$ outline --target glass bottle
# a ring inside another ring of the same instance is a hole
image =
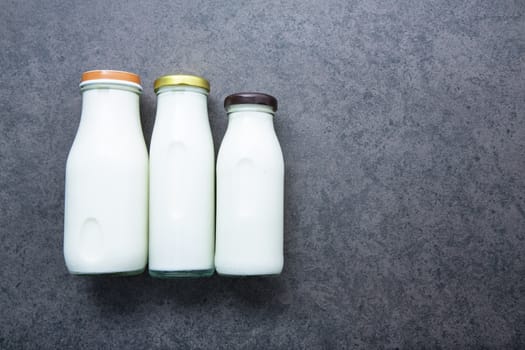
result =
[[[160,278],[210,276],[214,271],[215,197],[215,160],[212,136],[208,118],[207,99],[210,87],[208,81],[201,77],[189,75],[167,75],[157,79],[153,85],[157,94],[157,110],[150,151],[150,215],[149,272],[151,276]]]
[[[83,275],[102,274],[131,275],[143,272],[147,261],[148,171],[148,156],[141,127],[139,109],[139,97],[142,91],[139,76],[128,72],[105,70],[83,72],[80,88],[82,95],[82,110],[80,124],[67,160],[66,170],[65,201],[64,252],[66,265],[70,273]]]
[[[273,118],[277,108],[277,100],[269,95],[258,93],[238,93],[228,96],[225,100],[224,105],[229,117],[228,127],[219,151],[217,163],[217,202],[216,251],[215,262],[217,273],[225,275],[273,275],[281,273],[283,266],[283,216],[284,184],[284,163],[281,148],[274,129]]]

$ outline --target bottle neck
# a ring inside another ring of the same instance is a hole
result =
[[[139,99],[139,95],[138,91],[108,87],[100,88],[93,87],[82,91],[82,123],[102,123],[107,127],[129,124],[131,121],[140,123]]]
[[[208,94],[206,90],[197,87],[183,86],[169,86],[160,88],[157,92],[157,113],[156,117],[158,122],[163,122],[164,118],[173,121],[183,120],[185,124],[200,123],[204,122],[208,124],[207,97]]]
[[[254,105],[233,105],[228,108],[229,123],[229,127],[236,128],[253,128],[262,131],[266,130],[269,131],[274,132],[273,118],[274,114],[270,106]]]

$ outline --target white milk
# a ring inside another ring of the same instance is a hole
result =
[[[141,128],[139,110],[139,96],[142,90],[139,84],[120,80],[105,79],[84,81],[80,85],[82,96],[82,112],[80,125],[68,157],[66,169],[64,245],[65,260],[69,272],[75,274],[133,274],[142,272],[145,268],[147,257],[147,213],[148,156]]]
[[[174,85],[176,86],[161,86],[158,90],[157,111],[150,149],[150,212],[149,269],[150,275],[158,277],[210,276],[214,271],[215,190],[214,169],[215,160],[213,142],[207,113],[207,89],[193,86]],[[170,76],[180,83],[179,78],[185,76]]]
[[[283,267],[283,202],[284,164],[281,149],[274,130],[273,122],[274,110],[269,106],[254,104],[236,104],[228,107],[229,120],[228,127],[220,148],[217,163],[217,220],[215,265],[218,273],[228,275],[266,275],[279,274]]]

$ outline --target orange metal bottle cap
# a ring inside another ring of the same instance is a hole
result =
[[[134,83],[140,85],[141,81],[139,75],[130,72],[113,70],[93,70],[91,71],[87,71],[82,74],[81,82],[84,82],[90,80],[110,79],[111,80],[120,80]]]

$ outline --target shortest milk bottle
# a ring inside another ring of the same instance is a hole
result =
[[[218,274],[243,276],[254,275],[276,275],[281,273],[283,266],[283,211],[284,189],[284,163],[281,148],[274,129],[273,118],[277,108],[277,100],[272,96],[260,93],[238,93],[226,97],[224,105],[229,117],[227,130],[219,150],[217,165],[217,188],[216,249],[215,264]]]
[[[108,70],[97,70],[83,73],[80,88],[82,95],[82,110],[80,124],[67,159],[65,189],[65,203],[64,252],[66,265],[70,273],[83,275],[102,274],[129,275],[143,272],[147,262],[147,227],[148,155],[142,132],[139,111],[139,97],[142,91],[139,76],[132,73]]]
[[[212,136],[208,118],[207,99],[210,87],[208,81],[201,77],[189,75],[167,75],[157,79],[153,85],[157,96],[157,109],[150,150],[150,203],[149,272],[151,276],[161,278],[211,276],[214,270],[215,198],[215,160]]]

